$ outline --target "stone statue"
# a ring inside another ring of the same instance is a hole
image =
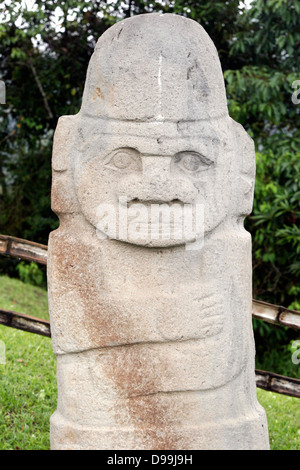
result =
[[[251,315],[252,297],[251,237],[243,226],[244,217],[251,212],[255,172],[255,158],[253,142],[243,128],[229,117],[222,71],[215,46],[202,27],[193,20],[170,14],[146,14],[120,21],[103,34],[97,44],[88,69],[81,110],[77,115],[61,117],[54,136],[52,206],[60,221],[59,229],[50,234],[48,271],[50,316],[54,352],[57,357],[58,402],[56,411],[51,418],[51,449],[269,449],[266,414],[257,401],[254,366],[254,346]]]

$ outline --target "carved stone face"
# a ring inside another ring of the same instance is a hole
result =
[[[221,223],[227,215],[230,202],[231,192],[232,159],[234,154],[234,142],[230,141],[229,127],[231,123],[230,118],[212,122],[192,123],[143,123],[113,122],[105,124],[106,129],[97,133],[97,121],[83,123],[79,130],[78,157],[74,168],[77,197],[83,213],[89,222],[110,238],[140,245],[162,247],[180,245],[193,242],[202,234],[211,231]],[[184,230],[183,225],[187,223],[188,214],[192,214],[193,230]]]
[[[89,222],[97,228],[99,237],[105,237],[145,246],[164,247],[191,244],[213,230],[228,216],[235,214],[236,196],[232,191],[232,187],[237,187],[239,150],[236,143],[236,129],[228,114],[223,76],[217,52],[211,40],[201,26],[184,18],[173,15],[155,15],[143,15],[138,22],[132,19],[117,24],[104,33],[97,45],[89,66],[81,110],[78,116],[78,134],[76,140],[77,157],[73,163],[76,193],[81,210]]]

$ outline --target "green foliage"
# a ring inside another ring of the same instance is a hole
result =
[[[263,153],[257,152],[257,172],[253,212],[247,221],[247,227],[253,235],[253,273],[255,297],[296,309],[299,300],[300,282],[300,189],[300,152],[288,152],[277,155],[270,150]]]
[[[44,282],[44,278],[42,270],[40,269],[38,265],[34,262],[27,263],[23,261],[21,261],[16,267],[17,270],[19,275],[20,280],[24,282],[26,284],[30,284],[34,286],[41,286]]]
[[[266,133],[272,125],[277,127],[277,133],[279,128],[289,126],[294,127],[295,121],[299,115],[298,109],[291,103],[292,85],[298,77],[296,72],[287,72],[274,69],[267,65],[258,66],[256,65],[247,65],[238,70],[227,70],[224,74],[227,84],[227,91],[229,98],[229,105],[231,116],[236,120],[259,135],[266,125]]]
[[[290,148],[290,138],[280,138],[277,148],[277,154],[271,149],[256,153],[257,171],[253,212],[246,222],[246,228],[252,233],[253,249],[253,297],[293,309],[300,310],[300,177],[300,153]],[[283,366],[291,355],[289,350],[290,342],[299,337],[295,330],[273,326],[254,319],[254,328],[258,363],[260,368],[290,376],[299,377],[299,367],[295,367],[290,360],[288,369]]]
[[[292,103],[293,84],[299,77],[299,66],[298,59],[300,52],[300,37],[299,22],[300,0],[254,0],[251,4],[251,8],[247,9],[238,17],[236,34],[231,44],[229,55],[233,57],[239,56],[240,66],[225,71],[230,111],[233,117],[250,131],[255,139],[256,144],[268,149],[272,148],[274,152],[279,153],[276,144],[279,135],[284,140],[289,138],[291,146],[295,138],[299,141],[300,130],[299,121],[300,117],[299,108]],[[267,146],[265,139],[269,140]]]
[[[300,370],[300,364],[295,364],[292,360],[292,356],[295,351],[292,346],[298,341],[299,335],[297,331],[279,326],[272,325],[260,320],[253,319],[253,323],[256,349],[256,368],[269,371],[289,377],[299,378]]]

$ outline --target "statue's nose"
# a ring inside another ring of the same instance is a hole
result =
[[[133,174],[121,180],[119,186],[119,197],[125,197],[128,202],[135,200],[140,202],[165,203],[169,203],[173,201],[179,201],[183,203],[192,203],[198,192],[193,183],[185,177],[173,176],[170,171],[171,157],[148,156],[143,158],[143,172],[141,175]]]

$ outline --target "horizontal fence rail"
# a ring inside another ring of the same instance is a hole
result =
[[[0,309],[0,324],[18,329],[29,332],[38,334],[44,336],[51,337],[50,325],[49,321],[34,317],[8,310]]]
[[[252,307],[252,311],[253,317],[266,322],[273,324],[287,327],[296,329],[300,329],[300,312],[295,310],[288,309],[284,307],[271,304],[253,299]]]
[[[0,254],[38,263],[46,265],[47,263],[47,246],[33,242],[5,235],[0,234]]]
[[[47,246],[33,242],[5,235],[0,234],[0,255],[9,256],[46,265],[47,263]],[[300,329],[300,312],[295,310],[288,309],[284,307],[271,304],[253,299],[252,304],[252,317],[273,324],[296,329]],[[0,324],[51,338],[50,322],[49,321],[8,310],[0,309]],[[300,380],[284,376],[270,372],[255,369],[256,382],[256,386],[265,390],[300,398]]]
[[[265,390],[274,392],[286,395],[300,398],[300,380],[292,378],[288,378],[284,376],[266,371],[256,369],[256,386]]]

